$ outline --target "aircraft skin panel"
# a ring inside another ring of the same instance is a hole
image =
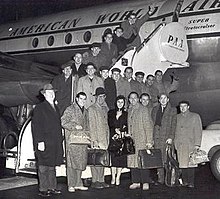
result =
[[[155,1],[139,0],[141,1],[132,1],[109,4],[102,6],[91,7],[83,9],[79,9],[42,17],[4,25],[0,27],[0,51],[6,52],[17,57],[38,62],[56,65],[57,66],[71,59],[75,52],[84,52],[94,42],[101,42],[101,37],[104,31],[108,28],[114,29],[114,27],[119,25],[132,12],[137,13],[138,17],[144,15],[147,11],[150,4],[154,7],[154,12],[149,21],[144,24],[140,31],[142,40],[148,36],[157,25],[163,21],[170,22],[177,2],[177,0]],[[201,104],[192,96],[202,93],[213,93],[214,101],[217,105],[220,97],[214,93],[218,90],[220,83],[219,77],[220,72],[218,68],[220,61],[219,53],[220,49],[220,25],[219,21],[220,15],[220,2],[216,0],[184,0],[180,14],[179,22],[184,26],[188,40],[189,54],[188,60],[190,67],[189,69],[177,69],[177,73],[180,77],[181,85],[176,93],[178,100],[185,95],[192,100],[196,100],[194,106],[197,110],[201,110],[196,104]],[[65,40],[68,34],[72,37],[71,41],[67,44]],[[206,114],[213,114],[206,109],[201,117],[206,118]],[[49,38],[54,41],[51,46],[48,44]],[[214,113],[218,115],[214,115],[220,117],[220,113]],[[165,75],[169,77],[169,72]],[[34,48],[34,40],[36,45]]]

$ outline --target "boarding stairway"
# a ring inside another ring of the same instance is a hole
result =
[[[188,55],[188,48],[186,36],[184,28],[180,23],[176,22],[172,22],[167,24],[164,22],[158,25],[151,33],[148,37],[143,40],[142,44],[138,47],[133,47],[125,51],[123,55],[120,55],[115,63],[111,68],[118,68],[122,71],[129,66],[134,69],[134,73],[138,71],[143,71],[146,75],[150,74],[154,74],[155,70],[160,70],[164,72],[169,68],[174,68],[187,67],[188,65],[187,61]]]

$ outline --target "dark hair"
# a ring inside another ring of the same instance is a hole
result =
[[[132,91],[128,96],[128,100],[132,94],[136,94],[139,99],[139,96],[137,92]]]
[[[160,70],[156,70],[154,74],[155,75],[159,72],[163,74],[164,73]]]
[[[154,75],[151,74],[147,75],[146,79],[147,78],[148,80],[149,77],[153,77],[154,79]]]
[[[179,102],[179,107],[180,105],[181,104],[187,104],[188,107],[190,105],[189,101],[185,100]]]
[[[97,68],[94,63],[90,62],[88,63],[87,63],[85,68],[86,70],[88,66],[91,65],[95,68],[94,69],[98,70],[97,69]]]
[[[131,69],[133,73],[133,68],[129,66],[125,68],[124,71],[124,73],[127,69]]]
[[[137,15],[136,14],[132,12],[132,13],[129,14],[127,18],[128,18],[133,15],[133,16],[137,17]]]
[[[119,29],[121,29],[123,31],[125,30],[120,26],[117,27],[113,30],[116,31]]]
[[[142,93],[140,96],[140,100],[142,97],[143,96],[148,96],[149,100],[151,98],[149,94],[147,93]]]
[[[85,96],[87,97],[86,93],[82,92],[78,92],[80,93],[77,93],[76,98],[79,98],[80,95]]]
[[[124,103],[123,107],[122,108],[123,111],[125,108],[126,98],[122,95],[120,95],[116,97],[115,104],[115,109],[118,110],[117,103],[118,100],[123,99]]]

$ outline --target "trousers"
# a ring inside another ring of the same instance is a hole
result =
[[[54,167],[39,165],[38,168],[38,173],[39,187],[39,191],[47,191],[49,189],[55,189],[57,188],[57,184],[56,175],[55,167]]]

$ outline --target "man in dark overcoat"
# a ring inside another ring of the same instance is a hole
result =
[[[174,116],[176,116],[177,112],[176,108],[171,107],[168,96],[164,93],[160,94],[159,103],[156,107],[153,108],[152,113],[152,118],[154,125],[154,131],[153,135],[154,141],[154,148],[159,149],[161,150],[163,163],[165,162],[166,152],[166,145],[167,143],[171,143],[174,137],[174,134],[176,121]],[[164,183],[164,168],[159,168],[158,170],[157,168],[158,176],[158,182],[162,184]]]
[[[41,92],[46,100],[36,106],[33,111],[32,124],[32,130],[34,147],[37,163],[39,182],[39,195],[46,197],[52,194],[60,194],[62,191],[57,190],[57,186],[56,175],[55,167],[61,165],[63,162],[62,130],[60,116],[59,111],[57,107],[54,103],[55,96],[55,92],[51,84],[46,84]]]
[[[105,100],[108,106],[109,110],[110,110],[114,109],[115,105],[115,101],[117,96],[116,84],[114,80],[113,79],[109,77],[109,70],[107,66],[101,66],[100,69],[101,78],[103,79],[105,92],[106,93],[106,97]]]
[[[73,72],[72,65],[73,64],[72,61],[70,61],[66,63],[61,65],[62,72],[63,73],[56,76],[55,77],[51,83],[56,90],[57,88],[56,97],[56,102],[60,112],[61,117],[66,108],[72,103],[73,103],[75,97],[78,79],[78,75],[75,75],[77,74]]]

